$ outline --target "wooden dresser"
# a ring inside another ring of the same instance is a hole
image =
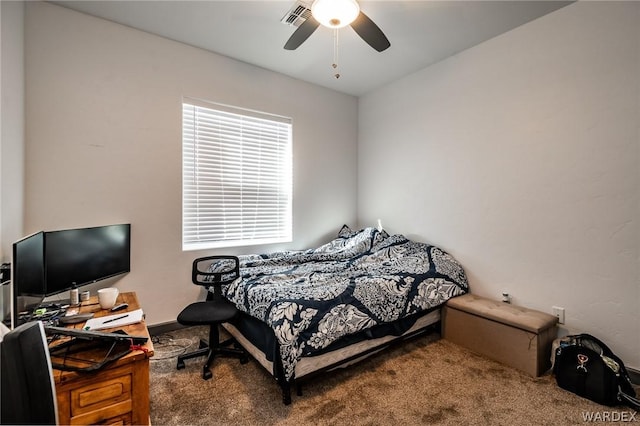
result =
[[[138,349],[94,372],[76,372],[53,370],[58,404],[59,424],[67,425],[78,424],[140,425],[149,423],[149,358],[153,356],[153,346],[145,322],[116,328],[130,335],[145,336],[150,339],[142,346],[144,350]],[[80,313],[93,312],[95,317],[113,315],[110,311],[101,309],[95,295],[87,302],[83,302]],[[116,303],[128,303],[128,309],[116,312],[120,314],[140,308],[135,292],[120,293]],[[79,323],[73,327],[81,328],[85,323]],[[99,331],[112,332],[117,329],[105,329]]]

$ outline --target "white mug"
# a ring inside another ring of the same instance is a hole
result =
[[[117,297],[119,293],[118,289],[113,287],[98,289],[98,297],[99,303],[102,309],[111,309],[115,304]]]

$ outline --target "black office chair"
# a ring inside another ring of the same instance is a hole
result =
[[[0,345],[1,387],[0,424],[57,424],[58,420],[57,401],[54,380],[46,336],[42,322],[34,321],[23,324],[5,335]]]
[[[210,366],[216,355],[237,357],[243,365],[248,361],[247,353],[238,345],[234,348],[226,347],[235,342],[233,338],[220,343],[218,325],[233,320],[238,313],[236,306],[222,296],[221,285],[234,281],[239,275],[239,259],[234,256],[209,256],[195,259],[192,268],[192,282],[207,288],[207,296],[205,301],[192,303],[188,306],[178,315],[177,322],[183,325],[210,325],[208,343],[200,339],[199,350],[178,356],[177,369],[185,368],[184,360],[207,355],[207,360],[203,367],[202,376],[205,380],[212,378]],[[211,264],[215,264],[215,271],[209,271]]]

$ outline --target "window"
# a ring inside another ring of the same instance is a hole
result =
[[[291,119],[253,111],[188,99],[183,99],[183,251],[209,248],[287,242],[292,241],[292,178]]]

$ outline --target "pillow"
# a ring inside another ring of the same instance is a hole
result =
[[[353,232],[349,226],[345,224],[344,224],[340,230],[338,234],[338,237],[342,237],[343,238],[348,237],[353,234]]]

